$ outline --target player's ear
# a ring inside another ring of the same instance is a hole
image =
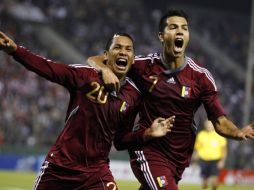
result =
[[[104,50],[104,52],[103,56],[104,60],[107,60],[108,58],[108,53],[110,53],[106,50]]]
[[[164,42],[163,35],[163,33],[161,32],[158,33],[158,37],[160,41],[160,42]]]
[[[133,59],[132,62],[132,66],[135,62],[135,56],[134,54],[132,58]]]

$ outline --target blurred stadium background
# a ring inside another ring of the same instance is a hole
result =
[[[173,0],[169,1],[163,0],[137,0],[133,1],[125,0],[0,0],[0,29],[12,37],[16,42],[45,57],[67,63],[85,63],[85,59],[89,56],[103,52],[105,43],[110,35],[117,31],[127,31],[135,37],[136,45],[136,54],[145,54],[156,51],[160,52],[160,45],[157,39],[157,30],[158,20],[167,8],[180,8],[186,11],[190,16],[190,43],[187,51],[188,55],[206,66],[214,76],[219,90],[222,103],[229,117],[240,126],[254,120],[254,100],[252,96],[254,88],[252,79],[254,58],[253,53],[254,36],[251,15],[254,4],[251,0],[238,1],[220,0],[207,1],[197,0]],[[12,170],[36,172],[49,148],[54,142],[58,133],[62,128],[68,99],[67,92],[61,87],[46,81],[27,71],[16,63],[9,57],[0,52],[0,170]],[[230,140],[228,145],[229,155],[226,164],[226,171],[222,174],[222,178],[227,185],[238,185],[237,189],[254,189],[254,141],[239,142]],[[125,151],[117,152],[113,147],[111,152],[112,168],[118,180],[133,180],[127,160],[128,156]],[[194,165],[185,172],[182,184],[194,183],[194,189],[199,189],[198,167]],[[204,109],[200,108],[195,118],[200,130],[205,116]],[[8,172],[0,172],[0,190],[11,189],[3,183]],[[11,183],[15,188],[31,189],[24,186],[18,186],[21,182],[15,180]],[[25,173],[14,176],[16,180]],[[33,179],[31,180],[28,187],[32,187]],[[127,186],[125,190],[133,188]],[[35,172],[31,175],[35,178]],[[188,186],[186,190],[192,188]]]

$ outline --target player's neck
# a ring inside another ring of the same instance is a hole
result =
[[[126,81],[126,75],[120,75],[122,76],[117,76],[119,80],[120,84],[120,86],[124,85]]]
[[[172,70],[176,69],[180,67],[184,64],[185,60],[184,56],[177,57],[169,56],[165,56],[165,54],[161,57],[163,58],[163,62]]]
[[[125,80],[125,75],[120,78],[119,79],[120,83],[122,84]]]

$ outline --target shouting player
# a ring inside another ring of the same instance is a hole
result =
[[[150,126],[153,120],[157,117],[167,117],[174,114],[176,117],[173,130],[162,138],[155,139],[141,146],[136,146],[127,142],[125,137],[133,133],[131,129],[127,132],[116,136],[115,145],[118,149],[128,149],[130,156],[132,169],[136,177],[141,184],[140,190],[155,190],[159,189],[170,190],[178,190],[178,182],[181,178],[184,169],[189,166],[194,146],[196,126],[194,120],[194,114],[202,103],[206,110],[209,120],[211,120],[215,128],[216,132],[225,137],[241,140],[246,140],[248,137],[254,139],[253,123],[241,129],[237,128],[226,116],[224,111],[218,98],[218,90],[213,77],[207,69],[197,64],[189,57],[184,54],[189,41],[189,35],[188,18],[184,11],[178,10],[170,10],[160,19],[158,36],[162,46],[162,50],[161,54],[153,53],[143,57],[138,57],[129,73],[143,94],[144,99],[141,107],[139,125],[133,128],[138,131],[143,131]],[[102,59],[101,55],[89,58],[88,62],[109,75],[107,75],[104,82],[112,86],[119,88],[119,83],[117,79],[108,74],[108,70],[101,63]]]
[[[67,111],[64,128],[51,148],[46,157],[35,185],[34,190],[68,190],[72,189],[81,190],[117,190],[116,184],[109,168],[109,162],[108,157],[114,136],[117,130],[129,125],[133,125],[141,98],[139,91],[130,78],[124,76],[134,62],[134,50],[132,37],[124,33],[120,33],[116,34],[108,41],[104,55],[107,60],[106,65],[117,77],[121,83],[121,87],[119,93],[106,91],[100,74],[94,68],[87,66],[78,64],[70,65],[56,63],[52,61],[32,53],[23,47],[16,45],[17,44],[2,32],[0,34],[0,49],[11,55],[17,61],[29,70],[34,72],[50,81],[57,83],[65,87],[70,92],[70,99]],[[158,137],[164,135],[171,130],[174,116],[167,119],[157,118],[148,130],[143,134],[141,142],[149,140],[153,136]],[[136,142],[140,141],[134,135],[129,139]]]

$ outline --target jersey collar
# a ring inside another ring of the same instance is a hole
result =
[[[120,83],[120,88],[125,85],[127,81],[126,78],[126,76]],[[118,93],[114,90],[110,92],[110,95],[116,97],[118,97]]]
[[[161,53],[160,58],[162,64],[165,68],[165,70],[163,72],[167,75],[178,72],[182,70],[186,67],[187,63],[187,59],[185,55],[183,66],[182,64],[179,68],[173,69],[173,70],[169,68],[169,66],[165,63],[163,58]]]

